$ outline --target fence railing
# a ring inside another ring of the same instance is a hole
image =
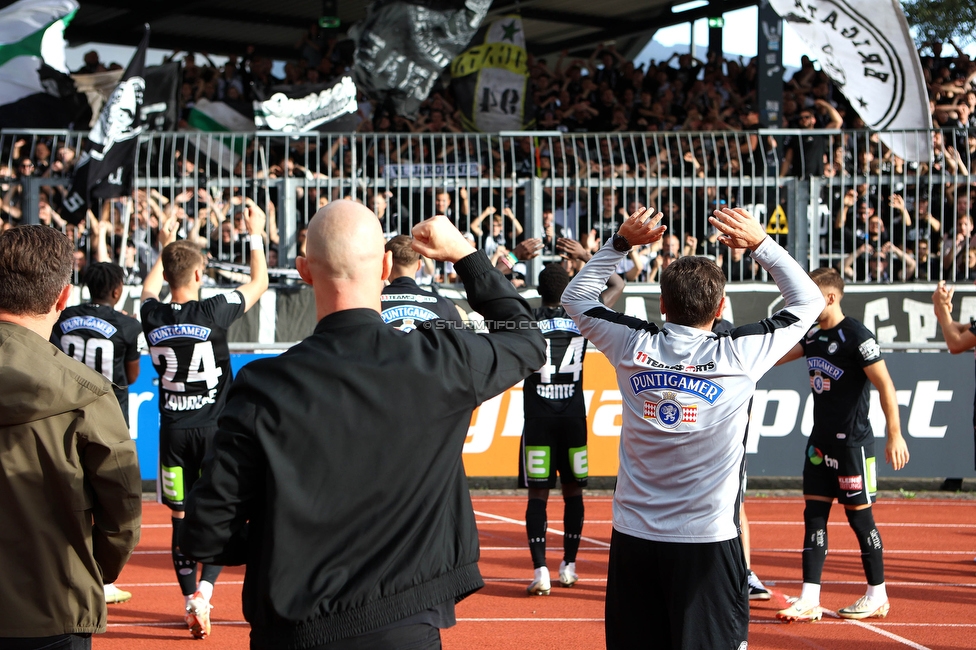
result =
[[[59,131],[0,132],[0,214],[7,223],[46,223],[61,228],[78,244],[78,271],[89,261],[111,259],[122,264],[135,284],[155,261],[158,220],[174,212],[180,220],[184,237],[197,239],[218,265],[215,282],[232,281],[226,270],[247,260],[242,211],[250,201],[268,213],[269,259],[274,277],[287,282],[304,242],[304,226],[320,206],[342,197],[363,201],[375,211],[386,233],[408,233],[413,225],[434,214],[446,214],[496,259],[525,239],[542,240],[542,254],[515,268],[532,285],[542,264],[565,252],[558,239],[576,240],[583,249],[595,250],[638,204],[662,210],[669,234],[657,245],[633,251],[617,270],[631,281],[655,282],[670,260],[687,253],[712,256],[732,282],[767,279],[745,252],[721,248],[706,218],[718,206],[746,207],[762,220],[768,231],[809,267],[836,266],[853,282],[876,283],[976,279],[976,245],[969,216],[974,197],[970,171],[976,162],[976,130],[952,129],[906,133],[902,137],[932,140],[935,159],[921,164],[902,161],[867,131],[753,131],[646,133],[602,133],[521,132],[493,134],[417,133],[394,134],[152,133],[141,136],[135,162],[135,187],[130,197],[95,202],[87,222],[74,227],[59,216],[74,165],[82,154],[83,133]],[[433,280],[450,284],[452,276],[437,266],[430,273]]]

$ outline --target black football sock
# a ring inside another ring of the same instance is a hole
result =
[[[846,509],[847,518],[851,527],[855,532],[861,551],[861,557],[865,575],[869,585],[875,586],[884,583],[883,547],[881,538],[874,521],[872,508],[865,508],[860,510]]]
[[[546,509],[547,501],[540,499],[529,499],[526,510],[525,520],[529,546],[534,568],[546,567],[545,557],[546,549],[547,514]]]
[[[564,559],[565,563],[575,562],[580,543],[581,534],[584,521],[584,504],[582,495],[564,497]]]
[[[814,500],[807,500],[804,515],[805,532],[802,555],[803,583],[821,584],[822,572],[828,548],[827,523],[832,503]]]
[[[183,519],[179,518],[172,518],[172,559],[174,567],[181,590],[184,596],[190,596],[195,593],[197,582],[196,575],[197,563],[183,555],[179,547],[178,538]]]

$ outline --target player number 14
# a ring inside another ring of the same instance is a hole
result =
[[[551,349],[551,339],[546,339],[547,344],[545,365],[539,370],[541,383],[546,384],[551,383],[553,373],[565,374],[572,373],[574,382],[579,381],[583,366],[583,351],[584,337],[573,337],[568,344],[558,369],[552,364]]]

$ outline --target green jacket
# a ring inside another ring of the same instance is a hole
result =
[[[41,637],[67,634],[105,632],[107,615],[102,583],[114,582],[139,540],[141,519],[141,480],[134,441],[130,437],[110,381],[66,355],[32,331],[15,324],[0,321],[0,571],[0,637]]]

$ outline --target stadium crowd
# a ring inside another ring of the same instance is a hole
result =
[[[65,183],[40,187],[40,222],[60,227],[77,243],[76,270],[93,261],[117,261],[127,269],[127,281],[137,285],[153,263],[159,220],[169,213],[181,219],[183,237],[197,240],[219,262],[240,263],[249,257],[242,213],[249,199],[268,214],[270,267],[278,268],[278,222],[284,197],[276,180],[297,178],[295,218],[300,248],[306,223],[320,206],[340,198],[355,198],[374,208],[390,237],[435,214],[446,214],[502,264],[525,238],[525,178],[543,179],[544,232],[517,253],[566,254],[559,240],[574,240],[590,253],[638,205],[660,207],[672,234],[656,246],[634,250],[617,271],[629,281],[654,282],[672,258],[689,254],[712,255],[732,281],[766,278],[745,252],[722,255],[706,219],[711,210],[727,205],[767,205],[769,213],[784,200],[762,180],[821,177],[821,259],[855,282],[976,279],[976,241],[972,240],[970,207],[976,198],[968,173],[976,162],[974,121],[976,65],[968,56],[945,56],[938,42],[921,51],[933,122],[933,163],[913,164],[896,157],[863,123],[825,74],[808,57],[784,84],[782,124],[797,129],[844,129],[809,138],[760,136],[755,94],[757,62],[676,54],[664,61],[635,66],[611,45],[596,47],[587,59],[529,57],[531,100],[525,120],[556,137],[460,136],[459,110],[449,84],[437,86],[413,119],[395,115],[388,107],[360,97],[357,134],[286,140],[249,138],[232,167],[194,149],[193,136],[172,137],[147,156],[138,173],[173,177],[175,182],[136,191],[132,200],[106,201],[83,224],[71,225],[61,217]],[[272,75],[272,61],[252,48],[218,67],[205,55],[172,53],[182,59],[181,128],[198,100],[219,101],[246,111],[252,100],[266,98],[276,86],[328,82],[350,72],[352,50],[312,26],[296,46],[296,57],[284,66],[284,79]],[[67,179],[80,156],[80,140],[37,135],[0,142],[0,215],[5,227],[22,222],[23,176]],[[389,177],[396,167],[441,164],[467,168],[425,190]],[[448,268],[426,266],[426,281],[452,282]],[[86,55],[83,73],[110,69],[94,51]],[[626,179],[650,180],[647,191],[627,190]],[[689,179],[721,179],[734,182],[690,186]],[[659,187],[661,178],[681,178],[684,184]],[[216,282],[229,281],[225,270],[215,272]]]

